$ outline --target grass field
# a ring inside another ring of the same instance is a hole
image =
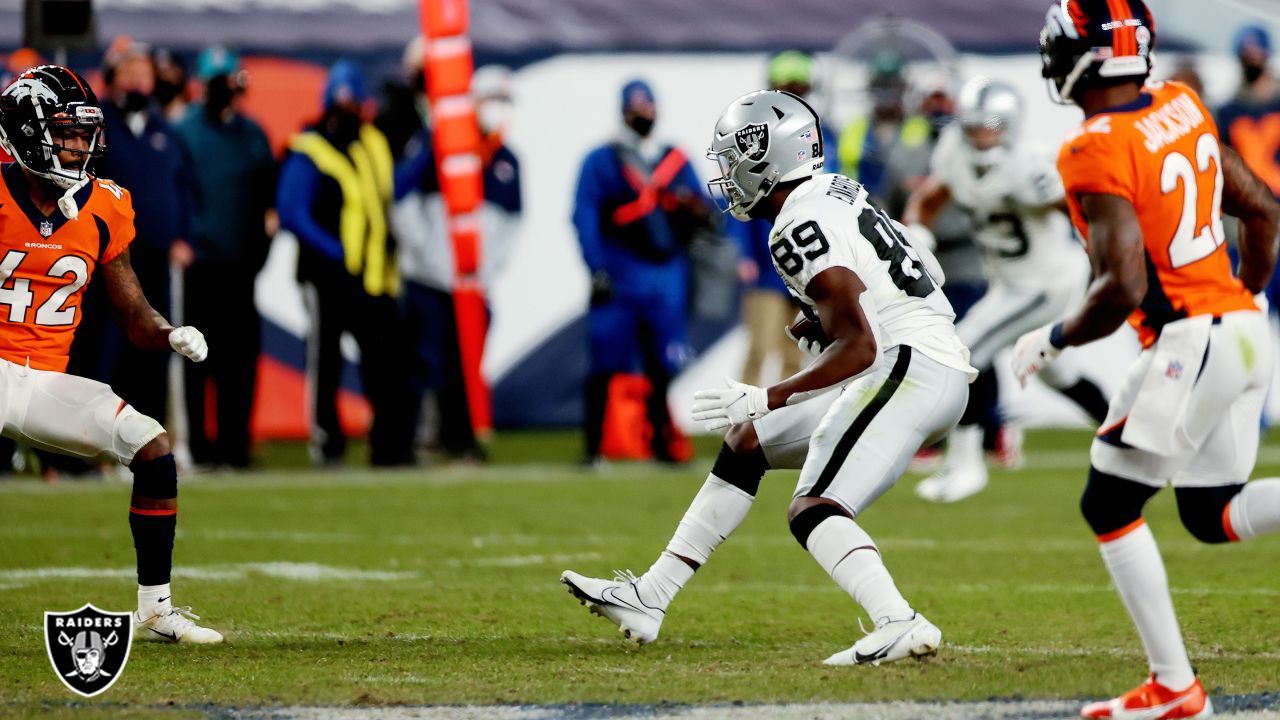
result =
[[[229,639],[222,647],[136,645],[121,680],[104,695],[75,707],[130,718],[143,708],[169,715],[205,715],[212,708],[308,705],[367,706],[407,704],[833,702],[901,699],[1074,698],[1109,696],[1140,681],[1146,670],[1136,638],[1076,507],[1087,463],[1087,435],[1060,432],[1030,434],[1027,469],[994,475],[989,492],[956,506],[933,506],[913,497],[910,477],[862,517],[908,598],[944,630],[944,645],[938,658],[877,668],[826,668],[820,660],[859,637],[855,607],[790,536],[783,517],[796,474],[782,471],[766,476],[752,516],[677,598],[657,643],[637,650],[604,621],[588,614],[556,581],[564,568],[600,575],[625,566],[642,573],[663,545],[709,467],[711,443],[687,470],[623,464],[590,474],[550,461],[573,456],[576,438],[555,434],[510,434],[495,445],[492,466],[396,472],[280,470],[241,476],[202,476],[183,483],[174,587],[176,603],[189,605]],[[0,482],[0,714],[64,713],[72,697],[53,674],[43,648],[42,611],[75,609],[87,601],[115,611],[134,607],[133,558],[126,518],[127,484],[60,482]],[[1280,690],[1280,537],[1228,548],[1199,545],[1180,527],[1170,493],[1153,500],[1148,516],[1163,550],[1192,655],[1207,685],[1216,693],[1245,694]],[[1268,445],[1256,475],[1280,474],[1280,447]]]

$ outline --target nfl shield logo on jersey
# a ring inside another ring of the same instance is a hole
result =
[[[132,633],[131,612],[116,613],[103,611],[88,603],[77,610],[69,612],[45,612],[45,644],[51,663],[60,680],[72,691],[85,697],[92,697],[105,691],[117,680],[127,661],[131,647]]]
[[[39,226],[39,232],[41,236],[47,238],[51,236],[54,230],[52,221],[48,220],[41,220]]]
[[[767,125],[760,123],[756,123],[745,126],[735,132],[735,144],[739,151],[753,161],[759,161],[764,157],[768,149],[769,141],[769,135]]]

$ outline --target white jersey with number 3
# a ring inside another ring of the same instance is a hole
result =
[[[1029,143],[1019,143],[1007,149],[999,159],[987,166],[964,139],[960,128],[954,123],[941,133],[931,160],[931,173],[948,187],[953,201],[970,213],[974,221],[974,239],[983,253],[986,267],[991,279],[1021,287],[1056,285],[1068,278],[1081,283],[1088,273],[1085,251],[1073,237],[1069,219],[1057,206],[1064,201],[1064,192],[1052,152]]]
[[[805,293],[809,282],[821,272],[833,267],[844,267],[854,272],[868,289],[862,296],[862,306],[875,333],[880,352],[897,345],[910,345],[939,363],[961,371],[976,374],[968,362],[968,350],[955,334],[953,309],[941,290],[941,284],[925,269],[929,264],[936,268],[936,261],[920,256],[929,251],[913,247],[903,227],[870,202],[864,186],[838,173],[814,176],[794,190],[783,205],[770,236],[770,248],[775,268],[794,296],[813,309],[816,303]]]

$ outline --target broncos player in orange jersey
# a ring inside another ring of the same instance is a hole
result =
[[[95,270],[104,283],[112,308],[131,342],[146,350],[175,350],[195,362],[204,361],[208,349],[202,334],[193,327],[172,327],[146,300],[130,264],[128,247],[135,234],[129,191],[90,173],[90,163],[104,152],[102,112],[89,85],[75,73],[61,66],[43,65],[20,74],[0,95],[0,144],[17,162],[0,165],[0,368],[0,417],[4,435],[36,447],[85,458],[112,456],[131,468],[134,478],[128,518],[136,551],[139,588],[133,635],[140,640],[215,644],[223,639],[219,632],[197,625],[189,607],[174,607],[169,586],[177,509],[177,472],[168,437],[160,423],[134,410],[105,384],[64,373],[73,336],[79,322],[81,295]]]
[[[1130,368],[1091,447],[1091,470],[1080,508],[1098,539],[1105,564],[1141,637],[1152,672],[1147,682],[1116,698],[1083,707],[1082,716],[1092,718],[1200,718],[1212,715],[1212,705],[1190,663],[1176,617],[1161,556],[1142,514],[1145,503],[1166,484],[1173,484],[1183,525],[1198,539],[1209,544],[1242,541],[1280,529],[1280,479],[1248,480],[1257,458],[1259,421],[1273,369],[1269,325],[1252,297],[1265,288],[1276,264],[1280,207],[1234,151],[1221,145],[1212,116],[1192,89],[1177,82],[1147,83],[1155,40],[1154,22],[1143,0],[1060,0],[1051,7],[1040,39],[1043,73],[1061,98],[1082,108],[1086,119],[1061,147],[1058,163],[1072,220],[1088,244],[1094,278],[1085,302],[1072,316],[1023,336],[1014,348],[1014,373],[1023,381],[1052,361],[1062,349],[1109,336],[1127,320],[1137,330],[1144,349]],[[1240,219],[1240,264],[1234,275],[1225,248],[1222,212]]]

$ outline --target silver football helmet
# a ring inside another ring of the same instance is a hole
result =
[[[721,210],[740,220],[748,220],[750,210],[780,183],[807,178],[822,171],[824,150],[818,115],[801,97],[782,91],[764,90],[743,95],[728,106],[717,121],[713,138],[706,156],[719,164],[721,176],[706,183]]]
[[[981,76],[970,79],[962,88],[957,101],[957,121],[980,163],[993,164],[999,160],[1016,139],[1022,117],[1022,100],[1017,91],[1007,83]],[[974,135],[984,129],[998,134],[998,141],[985,147],[975,144]]]

